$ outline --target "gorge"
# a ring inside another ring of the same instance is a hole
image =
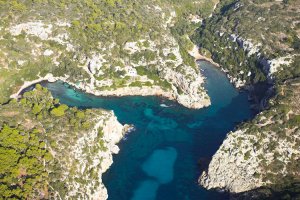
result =
[[[300,59],[300,0],[78,0],[0,0],[0,199],[54,199],[131,200],[236,199],[300,199]]]
[[[247,93],[243,91],[237,91],[229,81],[224,73],[208,62],[202,61],[199,64],[202,72],[206,78],[205,87],[211,99],[212,106],[198,110],[188,109],[172,101],[155,97],[98,97],[81,92],[62,82],[47,83],[41,84],[50,91],[55,98],[59,98],[61,103],[82,108],[101,108],[113,110],[121,124],[133,124],[135,128],[132,132],[128,133],[119,144],[120,150],[119,154],[114,156],[114,162],[111,167],[103,176],[103,181],[108,190],[109,199],[132,199],[136,200],[149,199],[205,199],[209,198],[218,199],[228,198],[228,194],[208,191],[198,186],[197,181],[199,175],[198,158],[208,158],[212,156],[221,144],[227,132],[231,130],[240,122],[251,118],[255,114],[250,109],[250,104],[247,97]],[[232,110],[239,110],[233,113]]]

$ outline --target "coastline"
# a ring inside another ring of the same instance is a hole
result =
[[[107,190],[102,180],[102,176],[109,168],[113,163],[113,154],[118,154],[120,149],[117,145],[124,136],[124,135],[130,131],[131,126],[127,124],[122,125],[117,119],[113,111],[103,111],[95,120],[96,123],[92,130],[85,132],[75,140],[73,146],[69,149],[71,157],[69,158],[73,164],[72,166],[68,165],[64,165],[63,168],[65,172],[66,180],[72,172],[73,175],[66,184],[69,189],[66,195],[66,199],[78,197],[77,195],[86,196],[90,199],[95,200],[106,200],[108,196]],[[95,148],[101,142],[104,146],[101,148]],[[94,149],[93,152],[86,153],[86,149]],[[92,176],[86,171],[93,171],[95,176]],[[76,176],[85,181],[77,181]],[[99,138],[99,131],[103,134],[101,138]],[[66,162],[70,164],[70,161]]]
[[[101,168],[99,171],[100,182],[100,186],[95,193],[88,191],[90,196],[94,199],[107,199],[108,197],[107,190],[105,186],[102,182],[102,175],[113,163],[113,159],[112,161],[113,154],[117,154],[119,152],[119,148],[116,144],[123,138],[124,134],[116,133],[115,137],[119,139],[110,140],[109,138],[103,139],[107,142],[104,144],[108,145],[108,151],[104,152],[99,152],[103,159],[103,161],[101,164]],[[89,87],[88,86],[90,85],[84,85],[87,86],[83,88],[84,84],[80,85],[81,84],[68,83],[70,82],[66,81],[68,77],[55,77],[54,78],[52,74],[46,74],[48,75],[44,77],[29,83],[33,83],[32,84],[28,84],[28,82],[25,84],[30,85],[37,83],[39,81],[45,81],[54,82],[59,80],[67,83],[76,88],[88,93],[92,94],[96,96],[125,96],[123,88],[119,88],[123,91],[119,91],[120,93],[116,92],[116,90],[112,91],[103,91],[108,93],[104,94],[100,92],[97,93],[97,90],[93,90]],[[143,92],[147,92],[148,95],[139,95],[142,96],[150,96],[148,88],[144,89],[146,90],[141,90],[141,88],[137,87],[135,88],[133,87],[128,89],[130,90],[125,91],[132,96],[133,95],[138,95],[138,94],[134,94],[135,91],[140,93],[141,94],[143,94]],[[156,89],[152,89],[153,93],[154,92],[153,96],[162,96],[170,94],[171,93],[159,93]],[[115,134],[109,134],[110,131],[104,131],[104,137],[110,137]],[[90,187],[93,183],[91,183],[86,187]],[[171,96],[170,99],[171,97],[174,101],[174,97]],[[115,126],[117,125],[112,125]]]
[[[24,81],[23,85],[19,89],[16,93],[10,95],[10,98],[19,98],[22,91],[32,85],[39,83],[43,81],[53,82],[58,81],[62,81],[80,90],[85,92],[96,96],[109,97],[134,96],[154,96],[163,97],[176,102],[185,107],[191,109],[200,109],[211,105],[210,99],[207,93],[203,88],[203,84],[205,81],[205,77],[203,77],[201,73],[194,75],[194,81],[186,81],[180,73],[170,70],[166,72],[165,79],[169,81],[172,85],[172,89],[166,90],[162,89],[161,87],[156,85],[150,86],[143,86],[139,87],[135,86],[128,86],[111,90],[100,90],[96,88],[96,81],[94,77],[90,73],[91,79],[87,82],[81,82],[78,84],[68,81],[69,76],[60,77],[56,77],[49,73],[44,77],[39,77],[38,79],[30,81]],[[207,61],[218,67],[220,66],[212,60],[200,54],[196,45],[194,45],[194,48],[190,51],[187,52],[195,59],[195,63],[202,60]],[[177,87],[178,85],[182,86],[183,93],[179,92]]]
[[[96,96],[102,96],[106,97],[115,96],[159,96],[175,101],[183,106],[193,109],[198,109],[209,106],[211,103],[209,98],[203,98],[207,95],[198,95],[203,99],[193,99],[189,100],[190,96],[187,95],[181,96],[175,93],[174,90],[165,91],[161,87],[157,86],[147,87],[148,86],[138,87],[127,87],[109,91],[109,90],[100,91],[95,89],[92,80],[90,84],[81,82],[80,84],[76,84],[67,80],[70,77],[55,77],[50,72],[44,77],[39,77],[38,79],[30,81],[25,81],[16,93],[11,95],[10,98],[19,98],[23,90],[35,84],[45,81],[51,82],[62,81],[77,89]],[[94,182],[92,182],[86,186],[86,192],[92,199],[99,200],[107,199],[108,197],[107,190],[102,181],[102,174],[109,169],[109,168],[113,163],[113,154],[117,154],[120,150],[117,144],[129,130],[130,126],[120,124],[113,112],[112,113],[112,117],[111,115],[105,123],[102,118],[95,126],[94,130],[85,135],[76,142],[72,151],[76,157],[84,161],[84,165],[80,167],[80,170],[89,166],[85,162],[82,153],[82,148],[81,139],[89,140],[95,136],[99,127],[103,127],[105,146],[107,146],[107,151],[99,152],[97,157],[94,158],[98,163],[100,156],[102,160],[98,174],[100,184],[95,192],[90,189]],[[69,193],[70,198],[78,190],[79,190],[77,182],[70,182],[70,186],[74,189]],[[203,82],[199,81],[194,83],[195,88],[202,86]],[[197,60],[195,56],[195,63]]]
[[[41,77],[32,81],[24,81],[23,85],[21,87],[18,91],[19,92],[13,93],[15,94],[10,95],[10,98],[14,98],[15,99],[19,98],[22,91],[27,88],[35,84],[42,82],[42,81],[55,82],[56,80],[53,76],[52,74],[47,74],[45,77]]]
[[[105,122],[101,121],[98,122],[95,127],[94,132],[97,133],[100,126],[101,128],[102,126],[104,135],[103,134],[103,139],[107,148],[107,151],[103,151],[99,152],[100,157],[102,158],[101,167],[99,170],[99,174],[98,175],[100,184],[97,191],[93,194],[90,194],[91,199],[96,200],[104,200],[108,199],[108,193],[106,188],[102,180],[102,176],[110,167],[113,163],[113,154],[118,154],[120,150],[117,144],[121,141],[120,140],[124,137],[124,135],[130,132],[131,126],[126,124],[124,125],[120,124],[120,123],[115,115],[113,111],[111,111],[111,115]]]
[[[224,72],[230,81],[235,87],[235,88],[240,89],[246,86],[246,82],[245,80],[241,80],[233,77],[229,75],[228,71],[223,68],[217,63],[215,62],[210,58],[204,56],[199,53],[199,47],[196,45],[195,44],[192,50],[188,52],[190,55],[194,57],[196,62],[201,61],[206,61],[219,68],[220,68],[221,71]]]
[[[25,81],[17,93],[11,95],[10,98],[15,98],[15,99],[19,98],[22,91],[32,85],[39,83],[43,81],[53,82],[58,81],[62,81],[78,89],[90,94],[97,96],[109,97],[132,96],[158,96],[166,98],[175,101],[185,107],[192,109],[199,109],[211,105],[210,100],[207,94],[200,97],[200,99],[191,98],[191,96],[187,95],[179,95],[175,93],[175,92],[171,90],[167,91],[163,90],[161,87],[157,86],[147,87],[149,86],[135,87],[126,87],[120,88],[113,90],[104,90],[102,91],[94,89],[94,85],[84,83],[76,84],[67,80],[69,77],[55,77],[50,73],[45,76],[38,79],[31,81]]]
[[[193,57],[194,57],[196,62],[204,60],[205,61],[209,62],[214,65],[218,67],[220,67],[220,65],[212,60],[212,59],[202,55],[199,52],[199,47],[196,45],[194,45],[192,50],[188,51],[189,54]]]

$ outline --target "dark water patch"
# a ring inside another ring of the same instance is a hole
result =
[[[216,152],[228,131],[233,130],[236,124],[253,116],[246,92],[236,90],[230,83],[225,74],[207,62],[200,62],[201,70],[207,78],[205,86],[213,104],[209,107],[197,110],[189,109],[181,106],[174,102],[161,98],[151,96],[145,97],[132,96],[128,97],[98,97],[76,90],[61,82],[49,83],[43,83],[52,93],[55,98],[59,98],[61,102],[71,106],[76,106],[82,108],[101,108],[113,110],[121,123],[134,124],[136,129],[128,135],[119,143],[120,153],[113,158],[114,162],[110,169],[103,176],[103,180],[108,190],[109,200],[143,200],[147,199],[170,200],[228,199],[228,194],[205,190],[198,185],[197,180],[200,174],[198,162],[200,158],[209,158]]]

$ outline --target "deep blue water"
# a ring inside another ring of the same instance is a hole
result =
[[[200,61],[200,67],[207,79],[205,85],[212,102],[210,107],[198,110],[188,109],[171,101],[156,97],[98,97],[76,90],[61,82],[49,83],[44,84],[52,93],[55,98],[59,98],[61,102],[71,106],[77,106],[83,108],[101,108],[113,110],[121,123],[135,124],[136,130],[128,134],[125,139],[120,142],[120,153],[114,156],[114,162],[110,169],[103,175],[103,180],[108,190],[109,200],[185,200],[228,199],[227,194],[204,190],[196,183],[200,174],[198,162],[201,157],[209,158],[214,154],[222,142],[227,132],[234,129],[237,123],[252,117],[254,113],[250,109],[250,104],[247,99],[247,93],[237,91],[229,82],[226,75],[209,63]],[[171,107],[161,107],[162,103]]]

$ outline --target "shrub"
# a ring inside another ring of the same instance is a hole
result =
[[[32,109],[32,113],[36,115],[37,114],[41,112],[42,108],[42,106],[36,103],[35,103]]]
[[[55,108],[52,109],[50,113],[51,113],[51,115],[58,117],[62,116],[66,113],[65,112],[68,108],[68,106],[64,104],[60,105],[59,107]]]
[[[85,118],[85,115],[83,111],[77,111],[75,114],[76,118],[83,119]]]

